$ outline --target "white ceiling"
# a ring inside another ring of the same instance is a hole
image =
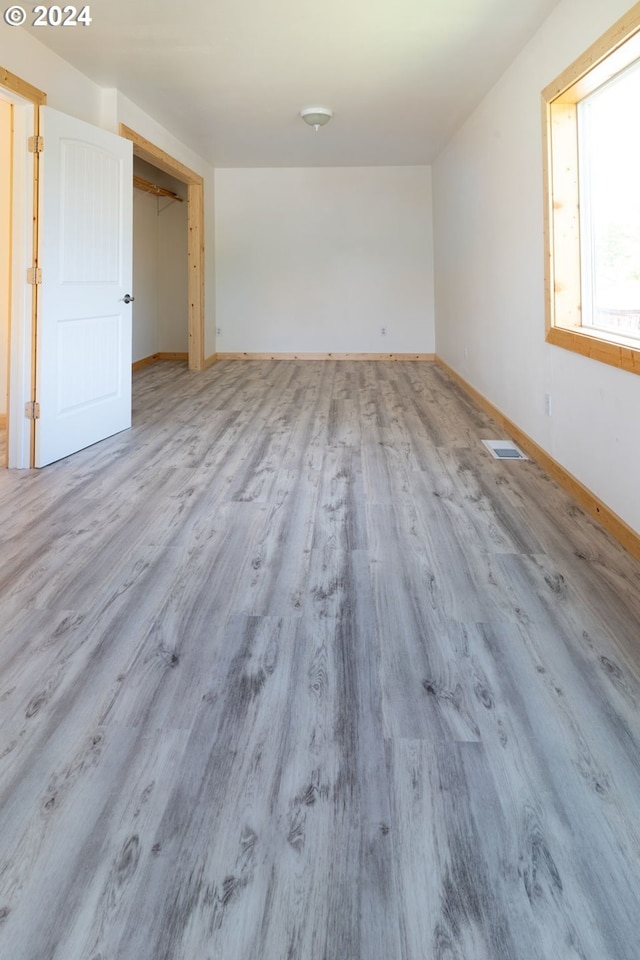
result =
[[[35,36],[102,86],[117,88],[216,167],[388,165],[428,164],[560,0],[248,0],[89,0],[93,22],[88,28],[30,28]],[[335,111],[332,121],[317,133],[297,116],[302,107],[324,105]]]

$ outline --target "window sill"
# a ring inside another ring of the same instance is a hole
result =
[[[612,336],[604,338],[598,331],[591,332],[584,329],[566,328],[555,326],[548,330],[546,338],[547,342],[590,358],[636,374],[640,374],[640,342],[634,341],[627,338]]]

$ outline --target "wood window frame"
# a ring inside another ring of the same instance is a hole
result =
[[[634,339],[585,327],[581,324],[581,297],[580,212],[578,173],[578,103],[640,57],[640,2],[636,4],[586,51],[542,91],[543,131],[546,342],[640,375],[640,342]]]

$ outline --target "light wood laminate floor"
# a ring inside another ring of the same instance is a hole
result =
[[[223,362],[198,375],[169,362],[136,373],[133,429],[42,471],[0,474],[1,585],[0,764],[0,956],[12,960],[637,960],[640,955],[640,568],[532,462],[495,462],[479,441],[503,435],[436,367],[421,363]]]

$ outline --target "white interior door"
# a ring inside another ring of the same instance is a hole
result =
[[[131,307],[123,299],[132,292],[132,144],[125,139],[43,106],[40,131],[45,141],[40,159],[39,198],[39,264],[43,276],[39,291],[36,358],[36,399],[40,407],[37,421],[35,466],[42,467],[131,426]]]

